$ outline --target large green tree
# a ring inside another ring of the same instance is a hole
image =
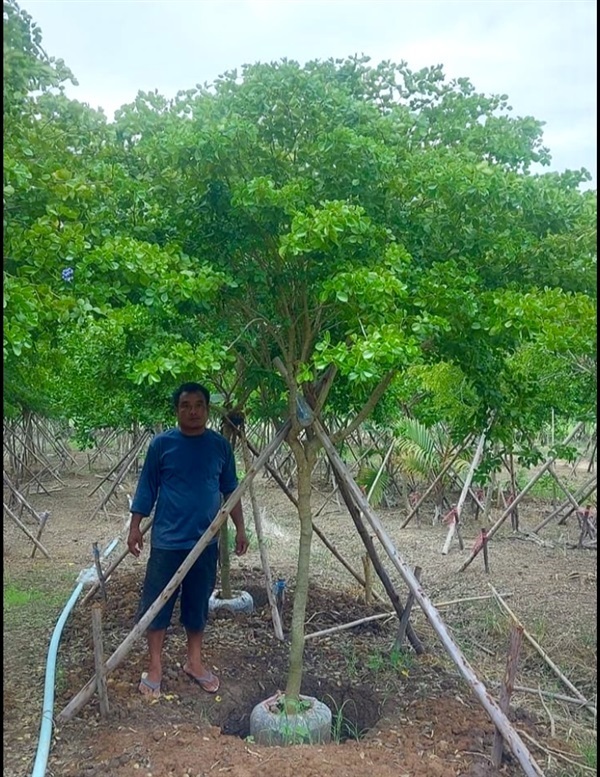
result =
[[[17,133],[26,138],[29,126],[41,151],[48,123],[53,132],[64,124],[64,140],[54,137],[34,191],[28,193],[27,175],[7,183],[27,218],[11,216],[4,229],[8,239],[8,323],[24,330],[20,350],[14,333],[4,338],[12,371],[24,364],[23,350],[44,349],[49,363],[80,378],[59,383],[52,395],[56,404],[80,413],[83,423],[99,425],[98,400],[110,395],[111,424],[140,405],[156,403],[156,389],[178,378],[219,373],[222,386],[231,378],[231,402],[251,395],[253,410],[277,420],[290,415],[294,422],[288,440],[297,462],[300,538],[287,699],[293,704],[300,694],[312,527],[310,480],[319,449],[318,440],[296,417],[300,397],[329,423],[340,418],[347,424],[330,430],[337,442],[359,425],[383,397],[387,408],[420,395],[430,423],[455,410],[456,434],[481,430],[493,410],[502,435],[521,423],[533,429],[541,412],[532,385],[547,372],[548,357],[571,367],[572,389],[568,402],[557,387],[550,401],[559,412],[574,413],[595,368],[595,338],[589,323],[595,304],[595,193],[579,191],[587,172],[531,175],[532,162],[548,163],[541,123],[530,117],[510,117],[506,96],[479,95],[467,79],[447,80],[439,67],[412,72],[405,63],[371,65],[366,57],[299,64],[291,61],[247,66],[168,100],[155,93],[142,93],[107,126],[103,116],[55,95],[46,109],[40,96],[30,113],[18,110]],[[468,386],[472,412],[444,400],[439,388],[442,381]],[[49,337],[48,320],[57,327]]]

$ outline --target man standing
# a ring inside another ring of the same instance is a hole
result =
[[[222,495],[225,501],[238,485],[233,452],[230,443],[221,435],[207,427],[210,395],[205,387],[197,383],[185,383],[174,392],[173,398],[178,427],[159,434],[150,443],[131,508],[132,516],[127,544],[130,552],[138,558],[143,547],[143,538],[140,527],[141,521],[156,507],[151,536],[151,550],[146,571],[139,612],[140,618],[159,596],[220,509]],[[219,687],[219,678],[203,663],[202,650],[204,631],[208,615],[208,602],[215,585],[218,556],[218,545],[216,537],[194,563],[181,583],[181,621],[187,633],[187,661],[182,669],[207,692],[215,694]],[[161,655],[165,637],[179,591],[175,591],[148,627],[147,636],[149,655],[149,670],[143,673],[139,687],[141,694],[159,697],[162,674]],[[230,512],[236,530],[235,553],[242,556],[248,549],[241,500]]]

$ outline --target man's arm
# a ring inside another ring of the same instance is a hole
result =
[[[249,544],[245,529],[245,525],[243,513],[242,503],[241,498],[230,511],[230,515],[236,529],[235,553],[239,556],[243,555],[247,552]],[[225,502],[229,498],[230,494],[224,494]]]
[[[158,494],[160,478],[159,458],[156,446],[152,440],[147,453],[131,507],[131,520],[127,543],[128,549],[137,558],[143,548],[143,537],[140,526],[142,519],[151,513]]]
[[[130,527],[127,542],[128,549],[134,556],[138,557],[143,547],[143,535],[140,527],[142,519],[146,517],[139,513],[132,513]]]

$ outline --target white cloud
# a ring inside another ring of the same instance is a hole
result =
[[[213,79],[222,73],[256,61],[325,59],[365,53],[375,62],[405,60],[412,69],[441,64],[449,77],[468,77],[479,92],[507,94],[515,115],[531,115],[546,122],[545,141],[550,147],[555,169],[586,167],[596,174],[596,0],[327,0],[134,0],[104,1],[21,0],[26,10],[39,22],[48,53],[64,58],[81,83],[70,95],[93,105],[101,104],[109,116],[120,105],[133,100],[138,90],[156,89],[169,98],[178,91]]]

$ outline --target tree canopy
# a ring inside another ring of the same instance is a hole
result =
[[[478,429],[492,409],[508,428],[517,424],[535,427],[549,407],[571,416],[592,413],[595,372],[595,192],[579,190],[587,171],[531,174],[531,164],[550,163],[539,120],[511,116],[507,95],[481,95],[467,78],[448,80],[439,66],[412,71],[405,62],[371,64],[367,57],[299,63],[287,60],[249,65],[170,98],[142,92],[109,123],[103,113],[64,96],[63,85],[74,78],[63,63],[44,54],[39,28],[12,0],[5,0],[4,305],[5,413],[37,404],[88,427],[162,420],[167,412],[164,398],[174,381],[197,376],[233,391],[234,398],[276,417],[286,412],[281,376],[273,369],[273,357],[281,357],[296,388],[312,381],[333,363],[339,372],[329,398],[332,411],[348,415],[357,411],[384,376],[393,373],[388,406],[409,402],[430,421],[461,385],[470,401],[451,421]]]

